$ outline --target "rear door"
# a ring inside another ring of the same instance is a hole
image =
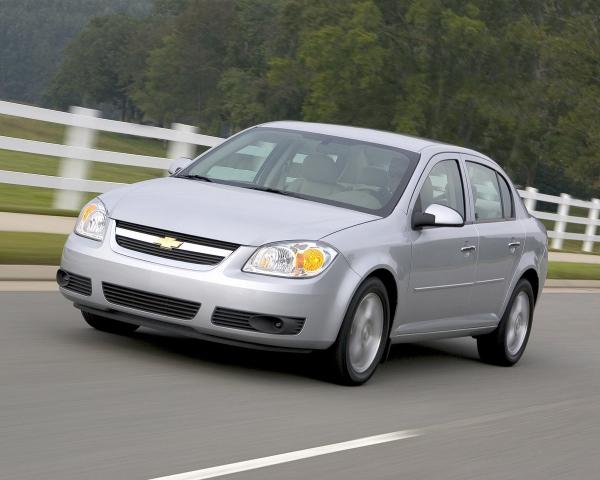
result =
[[[525,231],[520,222],[516,220],[513,193],[505,176],[493,163],[486,160],[465,155],[467,178],[475,222],[479,237],[479,251],[473,293],[472,309],[481,318],[497,322],[501,314],[500,309],[524,247],[525,239]]]

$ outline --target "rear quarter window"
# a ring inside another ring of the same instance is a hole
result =
[[[514,203],[512,193],[507,181],[501,174],[497,174],[498,178],[498,182],[500,186],[501,196],[502,203],[503,215],[505,219],[511,219],[515,217],[514,212]]]

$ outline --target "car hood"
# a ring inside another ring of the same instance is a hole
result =
[[[172,177],[168,177],[139,183],[105,193],[100,197],[107,207],[111,218],[152,227],[246,245],[256,246],[280,240],[316,240],[337,231],[362,223],[380,218],[369,214],[306,200],[216,183],[210,183]]]

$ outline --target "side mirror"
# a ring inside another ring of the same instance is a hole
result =
[[[192,159],[182,157],[173,161],[170,166],[168,170],[169,174],[173,175],[177,173],[187,167],[192,161]]]
[[[451,208],[443,205],[435,204],[431,204],[426,208],[425,212],[421,212],[415,211],[412,220],[412,225],[415,230],[423,227],[430,226],[460,227],[464,225],[464,221],[462,217],[458,212]]]

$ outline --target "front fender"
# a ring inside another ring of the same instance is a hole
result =
[[[398,227],[402,223],[392,216],[383,219],[356,226],[334,233],[323,238],[323,240],[335,247],[344,256],[351,268],[357,275],[360,280],[356,283],[353,295],[363,281],[378,270],[386,270],[394,277],[397,293],[397,300],[395,308],[395,315],[391,325],[396,325],[401,309],[396,306],[407,303],[408,285],[411,263],[411,247],[410,238]]]

